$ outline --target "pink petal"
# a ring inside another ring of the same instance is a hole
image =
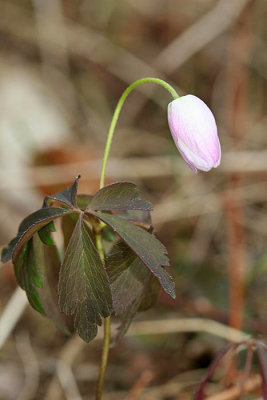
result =
[[[179,98],[171,102],[168,107],[168,117],[169,125],[173,138],[178,149],[185,160],[194,172],[198,169],[205,171],[209,171],[211,168],[216,167],[220,164],[221,154],[220,142],[219,142],[216,123],[213,114],[203,101],[192,95],[188,95]]]

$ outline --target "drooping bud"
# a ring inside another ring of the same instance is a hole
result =
[[[217,131],[216,123],[213,115],[211,111],[205,103],[197,97],[193,95],[186,95],[172,101],[168,106],[168,120],[170,129],[175,143],[179,151],[186,162],[195,174],[198,170],[208,171],[213,168],[215,168],[220,164],[221,156],[221,149]]]

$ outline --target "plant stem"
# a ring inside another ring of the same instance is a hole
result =
[[[110,340],[110,316],[105,318],[104,319],[104,338],[102,352],[101,364],[100,367],[98,381],[96,395],[96,400],[101,400],[102,396],[102,392],[104,380],[105,373],[108,359],[109,348]]]
[[[154,83],[159,85],[163,87],[171,93],[173,99],[177,99],[179,96],[173,87],[169,84],[161,79],[148,77],[138,80],[134,82],[129,86],[127,88],[123,93],[120,98],[115,109],[109,129],[103,158],[101,175],[100,180],[100,189],[104,186],[106,167],[111,145],[114,132],[121,110],[124,103],[127,97],[134,88],[141,84],[146,83]]]
[[[123,105],[127,97],[132,90],[139,85],[145,83],[155,83],[165,88],[172,95],[173,99],[177,99],[179,97],[176,91],[171,85],[161,79],[149,77],[138,80],[134,82],[124,91],[119,100],[115,109],[109,129],[104,154],[101,173],[100,182],[100,189],[104,187],[106,168],[113,136],[116,125]],[[104,381],[104,377],[108,359],[109,348],[110,338],[110,317],[106,317],[104,320],[104,337],[101,363],[99,373],[96,395],[96,400],[101,400],[102,396],[102,390]],[[101,232],[96,232],[96,246],[101,258],[104,264],[104,253],[102,241],[102,236]]]
[[[96,395],[96,400],[101,400],[102,396],[102,391],[105,373],[107,364],[109,348],[110,338],[110,316],[105,318],[104,319],[104,339],[102,351],[101,365],[100,366],[97,386]],[[101,231],[96,233],[95,237],[97,250],[98,250],[100,257],[104,265],[105,260],[102,239],[102,235]]]

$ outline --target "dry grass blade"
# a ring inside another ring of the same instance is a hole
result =
[[[238,16],[249,0],[232,0],[230,1],[220,0],[212,10],[210,11],[203,17],[170,43],[160,54],[154,61],[153,65],[161,71],[167,74],[171,74],[187,60],[211,41],[228,29]]]
[[[24,386],[20,391],[17,397],[17,400],[30,400],[35,398],[35,395],[38,389],[39,383],[40,373],[39,364],[36,356],[33,349],[28,332],[24,332],[26,333],[16,335],[16,347],[23,364],[24,368],[25,379]]]
[[[28,303],[28,300],[25,293],[21,288],[17,288],[14,292],[8,303],[5,308],[0,318],[0,348],[2,347],[10,334],[16,325],[18,321],[22,315]]]
[[[71,393],[75,393],[76,396],[80,396],[72,373],[70,368],[74,361],[78,355],[82,350],[86,344],[86,343],[81,340],[78,335],[72,337],[62,349],[59,355],[56,367],[56,373],[53,377],[49,385],[46,393],[44,399],[47,400],[60,400],[62,392],[62,386],[65,390],[65,386],[69,383],[66,381],[67,377],[71,375],[71,381],[70,383],[71,389],[67,388],[68,391],[71,390]],[[67,375],[65,374],[67,370]]]
[[[183,332],[203,332],[211,334],[225,339],[229,341],[237,342],[245,340],[249,340],[250,336],[241,331],[231,328],[226,325],[220,323],[209,319],[195,318],[180,318],[175,319],[167,319],[163,320],[135,322],[131,326],[128,333],[129,336],[142,335],[167,334]]]
[[[69,365],[68,365],[61,361],[57,361],[57,375],[62,387],[67,400],[82,400],[82,398],[79,392],[79,389],[76,382],[74,375]]]

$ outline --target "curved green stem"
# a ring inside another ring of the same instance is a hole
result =
[[[100,182],[100,190],[104,185],[105,179],[106,167],[110,151],[110,149],[114,132],[119,116],[120,112],[125,101],[130,92],[139,85],[145,83],[154,83],[159,85],[163,87],[170,92],[174,100],[179,97],[176,91],[171,85],[160,79],[148,77],[136,81],[131,84],[123,93],[118,102],[115,110],[113,116],[109,129],[104,154],[101,173]],[[102,356],[97,387],[96,396],[96,400],[101,400],[105,372],[107,364],[109,350],[110,336],[110,317],[104,318],[104,339],[102,352]],[[102,242],[102,237],[101,232],[96,233],[96,246],[104,264],[104,254]]]
[[[177,99],[179,96],[173,87],[169,84],[161,79],[148,77],[149,78],[144,78],[136,81],[131,84],[123,93],[120,98],[118,102],[115,110],[113,116],[109,129],[104,154],[102,165],[101,175],[100,180],[100,189],[104,186],[106,167],[109,155],[114,132],[119,116],[120,112],[125,101],[130,92],[139,85],[145,83],[154,83],[159,85],[165,88],[172,95],[173,99]]]

